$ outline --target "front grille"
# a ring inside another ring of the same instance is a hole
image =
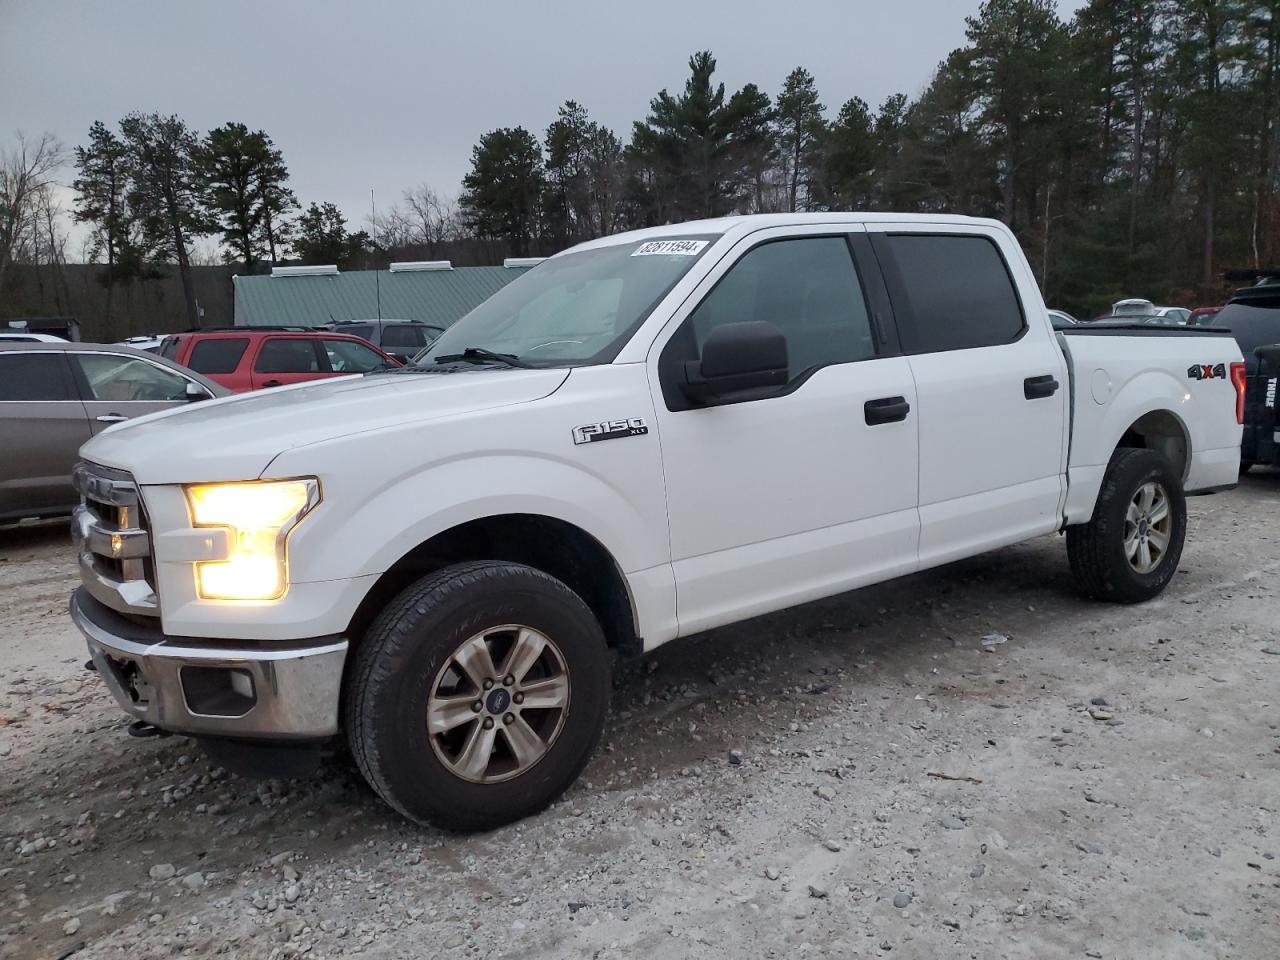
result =
[[[81,503],[73,515],[73,534],[78,546],[82,581],[91,595],[111,608],[126,614],[156,616],[159,612],[154,586],[154,569],[148,523],[137,485],[128,473],[82,461],[73,471],[73,481],[81,496]]]

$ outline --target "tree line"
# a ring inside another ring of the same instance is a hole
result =
[[[709,50],[692,55],[681,88],[658,92],[624,138],[593,118],[578,99],[565,102],[541,134],[522,127],[493,129],[479,138],[457,198],[422,184],[354,230],[334,203],[298,204],[281,151],[266,133],[233,121],[201,135],[177,117],[133,112],[112,125],[97,122],[74,152],[75,219],[90,228],[89,258],[102,263],[108,325],[115,286],[179,269],[190,325],[198,325],[189,272],[195,238],[215,237],[223,258],[248,272],[282,260],[364,266],[405,255],[432,258],[468,242],[492,263],[504,255],[546,254],[618,230],[726,214],[806,210],[856,210],[967,214],[1001,218],[1018,234],[1050,303],[1087,315],[1128,294],[1184,303],[1217,301],[1225,290],[1216,278],[1223,266],[1268,265],[1280,258],[1280,151],[1276,147],[1280,0],[1090,0],[1065,22],[1051,0],[985,0],[966,21],[966,43],[946,56],[918,97],[895,93],[873,107],[856,95],[828,106],[812,73],[797,65],[772,93],[751,82],[732,92],[716,79],[717,60]],[[65,261],[65,233],[59,233],[55,175],[68,154],[48,135],[0,155],[0,302],[9,264]]]
[[[1270,263],[1280,257],[1276,130],[1280,0],[1092,0],[1064,22],[1052,0],[986,0],[966,22],[966,43],[945,58],[920,96],[890,95],[874,109],[856,95],[829,109],[808,69],[795,67],[773,97],[752,82],[731,93],[715,80],[716,60],[709,51],[694,54],[680,92],[659,91],[625,144],[574,100],[563,105],[541,139],[522,127],[491,130],[476,144],[458,208],[463,229],[505,242],[515,253],[544,252],[621,228],[738,213],[808,210],[860,210],[966,214],[999,218],[1011,226],[1027,251],[1050,302],[1092,314],[1121,296],[1141,294],[1184,302],[1219,299],[1221,266]]]

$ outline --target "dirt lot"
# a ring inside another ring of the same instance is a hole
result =
[[[1280,474],[1260,474],[1232,493],[1191,501],[1191,530],[1182,570],[1161,600],[1134,609],[1091,604],[1072,596],[1062,543],[1054,537],[667,646],[620,676],[605,745],[569,796],[539,817],[483,836],[459,837],[410,827],[381,805],[340,757],[308,780],[252,782],[225,775],[187,739],[132,740],[103,686],[82,668],[84,649],[64,613],[73,563],[62,523],[0,534],[0,957],[338,956],[395,957],[978,957],[1266,958],[1280,957],[1280,611]]]

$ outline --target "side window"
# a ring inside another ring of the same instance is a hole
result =
[[[236,370],[248,345],[248,339],[213,338],[198,341],[192,349],[187,366],[201,374],[228,374]]]
[[[719,282],[685,322],[691,325],[699,354],[709,332],[722,324],[747,321],[766,321],[778,327],[786,336],[791,381],[815,367],[868,359],[876,355],[869,314],[847,242],[842,237],[814,237],[766,242],[745,254]]]
[[[1008,269],[996,245],[989,238],[973,236],[897,234],[886,238],[900,280],[899,297],[905,297],[907,310],[896,310],[905,353],[926,353],[1007,344],[1018,338],[1025,326],[1024,314]]]
[[[309,338],[285,338],[277,337],[266,340],[262,345],[255,363],[255,373],[313,373],[322,372],[314,340]]]
[[[121,402],[143,401],[148,402],[181,401],[186,399],[186,379],[176,372],[136,358],[105,354],[72,354],[73,362],[78,363],[89,391],[89,400]]]
[[[172,360],[176,360],[182,341],[179,337],[172,336],[164,338],[159,351],[160,356]]]
[[[368,372],[382,367],[386,362],[383,357],[367,346],[356,342],[326,339],[322,341],[332,372],[351,374]]]
[[[11,401],[59,401],[78,400],[72,389],[65,357],[62,353],[50,351],[35,353],[0,353],[0,402]]]
[[[382,345],[384,349],[388,347],[403,347],[414,348],[422,346],[424,342],[422,330],[416,326],[405,324],[403,325],[391,325],[384,327],[382,335]]]

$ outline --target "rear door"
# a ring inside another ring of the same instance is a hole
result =
[[[134,356],[93,352],[68,352],[75,378],[94,434],[116,423],[190,402],[186,392],[188,379],[170,368]]]
[[[890,291],[904,352],[908,355],[918,397],[920,550],[921,566],[929,566],[1055,530],[1059,524],[1067,449],[1068,392],[1065,360],[1053,334],[1035,284],[1013,239],[998,231],[969,226],[910,223],[867,225]]]
[[[70,481],[71,470],[78,457],[79,446],[91,437],[88,418],[74,386],[68,360],[62,351],[5,352],[0,352],[0,460],[0,517],[21,517],[72,509],[77,498]]]
[[[251,377],[251,390],[303,382],[331,376],[328,363],[320,347],[318,338],[282,335],[267,337],[261,343],[253,362]]]
[[[249,338],[217,336],[198,339],[192,347],[184,365],[230,389],[248,390],[247,370],[244,374],[236,375],[249,344]]]

